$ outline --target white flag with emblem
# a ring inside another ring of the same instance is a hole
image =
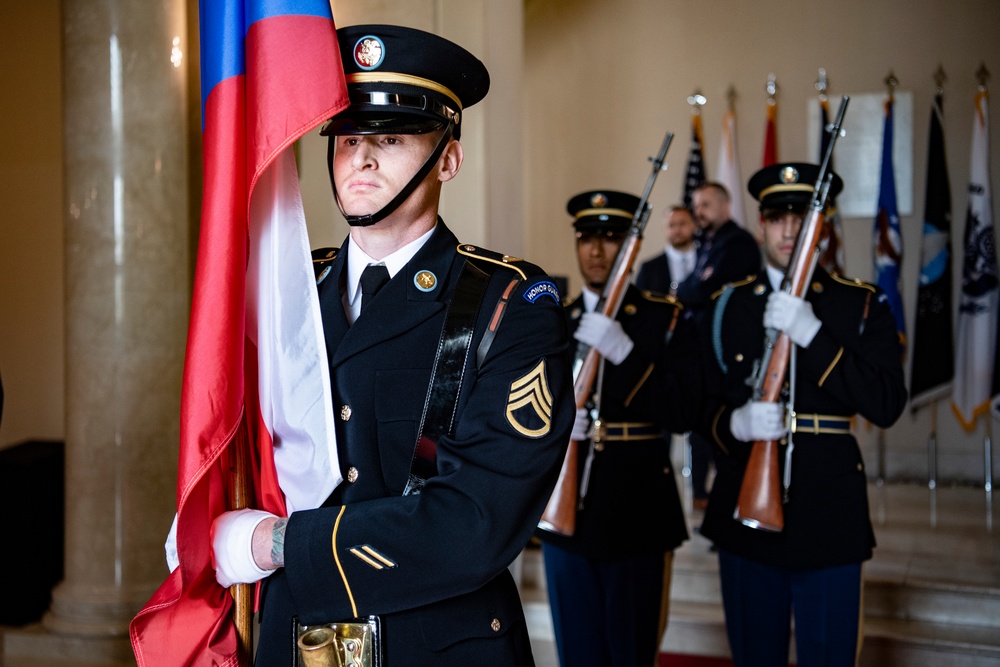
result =
[[[973,430],[978,417],[986,412],[996,386],[997,339],[1000,296],[994,228],[992,218],[991,189],[989,170],[989,125],[987,92],[980,89],[975,98],[969,193],[964,241],[963,273],[959,305],[953,401],[954,412],[966,430]]]

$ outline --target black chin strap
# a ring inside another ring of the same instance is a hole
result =
[[[453,134],[454,124],[449,122],[446,127],[436,147],[422,166],[392,200],[374,214],[359,216],[347,215],[341,203],[334,178],[333,165],[337,136],[331,136],[328,143],[327,160],[331,183],[335,200],[340,211],[350,226],[370,226],[384,219],[392,213],[407,199],[433,168],[442,154]]]

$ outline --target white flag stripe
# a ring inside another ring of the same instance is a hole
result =
[[[744,212],[743,201],[744,185],[740,175],[736,144],[736,116],[734,111],[730,110],[723,116],[722,133],[718,163],[719,165],[719,172],[717,180],[725,186],[730,193],[731,197],[730,215],[735,222],[744,228],[748,228],[748,221]]]
[[[255,330],[259,364],[259,396],[262,415],[274,444],[274,460],[288,512],[319,507],[342,479],[337,453],[330,381],[323,331],[306,225],[293,151],[289,147],[260,178],[254,192],[250,215],[250,251],[247,280],[247,333],[252,337]]]
[[[990,401],[996,348],[1000,294],[997,284],[997,261],[992,213],[989,167],[989,128],[988,99],[984,90],[976,95],[972,143],[969,194],[966,222],[962,285],[960,296],[957,333],[953,409],[963,426],[970,431],[974,429],[977,418],[986,412]]]

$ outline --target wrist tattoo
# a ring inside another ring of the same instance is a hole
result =
[[[284,567],[284,547],[285,529],[287,522],[287,518],[280,518],[274,524],[272,530],[272,538],[271,557],[273,564],[277,567]]]

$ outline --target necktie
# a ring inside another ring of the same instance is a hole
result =
[[[385,265],[368,265],[364,270],[361,276],[360,282],[362,291],[362,298],[361,307],[362,313],[369,302],[376,294],[390,279],[388,271]]]

